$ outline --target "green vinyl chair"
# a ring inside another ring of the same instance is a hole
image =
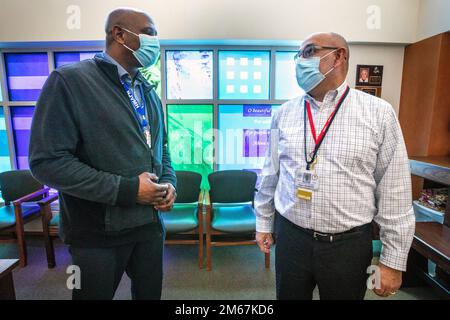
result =
[[[166,238],[165,243],[169,245],[182,244],[198,244],[198,262],[199,268],[203,268],[203,241],[204,237],[203,226],[203,193],[200,188],[202,176],[196,172],[184,171],[176,171],[177,181],[177,198],[172,210],[168,212],[161,212],[161,217],[165,227],[166,233]]]
[[[49,188],[47,188],[34,179],[29,170],[14,170],[0,173],[0,187],[2,192],[2,196],[5,201],[5,206],[0,208],[0,243],[5,243],[16,242],[18,245],[20,261],[20,266],[24,268],[27,264],[27,250],[24,231],[25,224],[36,219],[41,218],[44,232],[43,234],[46,248],[48,265],[50,268],[54,266],[54,253],[47,227],[48,223],[51,218],[51,210],[46,206],[41,206],[38,201],[49,195]]]
[[[206,222],[206,244],[207,266],[209,272],[212,268],[212,247],[216,246],[255,245],[256,220],[254,209],[254,205],[255,185],[257,180],[257,176],[255,172],[242,170],[226,170],[211,173],[208,177],[210,188],[209,192],[205,192]],[[265,267],[270,268],[270,255],[265,253]]]

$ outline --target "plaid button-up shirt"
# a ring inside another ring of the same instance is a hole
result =
[[[255,208],[257,219],[257,232],[273,232],[273,223],[275,210],[295,224],[304,228],[326,233],[340,233],[376,220],[380,227],[380,236],[383,247],[380,262],[391,268],[404,271],[415,228],[415,218],[412,207],[410,168],[405,145],[400,126],[392,106],[386,101],[354,89],[350,90],[328,131],[318,152],[318,161],[314,168],[319,177],[319,189],[314,192],[310,201],[297,198],[295,178],[297,170],[307,168],[304,153],[304,104],[305,98],[310,102],[317,136],[347,87],[345,81],[338,89],[329,91],[322,102],[318,102],[306,94],[285,103],[273,117],[270,144],[262,173],[261,185],[255,199]],[[308,155],[312,151],[315,145],[308,122],[306,121],[307,137],[306,141]]]

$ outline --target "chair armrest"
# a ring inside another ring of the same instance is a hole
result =
[[[203,206],[204,196],[204,190],[200,190],[199,196],[198,199],[198,206],[199,210],[202,210]]]
[[[203,204],[204,198],[204,194],[205,190],[201,190],[199,194],[198,202],[201,204]]]
[[[50,204],[58,199],[58,194],[54,194],[54,195],[49,196],[37,202],[37,204],[41,207],[43,207]]]
[[[212,208],[210,199],[210,195],[208,190],[204,190],[203,201],[203,205],[205,206],[206,210],[206,216],[207,230],[209,230],[212,218]]]
[[[204,190],[203,198],[203,202],[202,202],[204,206],[208,207],[212,206],[211,205],[210,195],[208,190]]]
[[[27,202],[39,196],[47,194],[49,192],[50,188],[46,187],[42,189],[29,194],[22,197],[12,202],[15,207],[19,206],[23,203]]]

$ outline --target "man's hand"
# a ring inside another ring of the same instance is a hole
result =
[[[168,183],[161,184],[167,186],[167,193],[164,199],[160,202],[156,204],[154,208],[157,210],[162,211],[170,211],[172,208],[177,196],[176,191],[172,184]]]
[[[273,243],[272,233],[268,233],[256,232],[256,241],[261,251],[265,253],[270,253],[270,248]]]
[[[158,178],[155,174],[145,172],[139,175],[139,188],[137,198],[137,203],[145,205],[153,205],[160,202],[164,200],[167,193],[167,189],[168,189],[167,185],[157,184]]]
[[[400,287],[402,282],[402,271],[396,270],[386,266],[381,263],[378,264],[380,270],[381,284],[381,288],[372,290],[377,294],[382,297],[387,297],[391,295],[395,294]]]

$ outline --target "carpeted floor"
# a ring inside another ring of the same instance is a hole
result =
[[[197,265],[197,248],[193,246],[169,246],[165,248],[164,263],[165,272],[162,298],[178,300],[215,299],[247,299],[252,300],[275,299],[275,280],[273,251],[270,271],[264,268],[264,257],[255,246],[221,247],[213,248],[213,269],[210,273],[204,269],[200,270]],[[59,240],[55,242],[55,247],[57,259],[57,267],[49,270],[46,263],[45,252],[41,239],[32,238],[28,240],[29,265],[24,269],[17,268],[14,272],[17,299],[71,299],[71,293],[66,286],[67,277],[66,270],[71,261],[66,247]],[[388,299],[438,299],[431,288],[426,287],[404,288]],[[125,274],[116,293],[115,299],[130,299],[130,283],[128,278]],[[16,246],[12,244],[0,244],[0,258],[14,258],[18,256]],[[369,291],[365,299],[379,299],[376,295]],[[316,289],[315,299],[318,299],[318,293]]]

